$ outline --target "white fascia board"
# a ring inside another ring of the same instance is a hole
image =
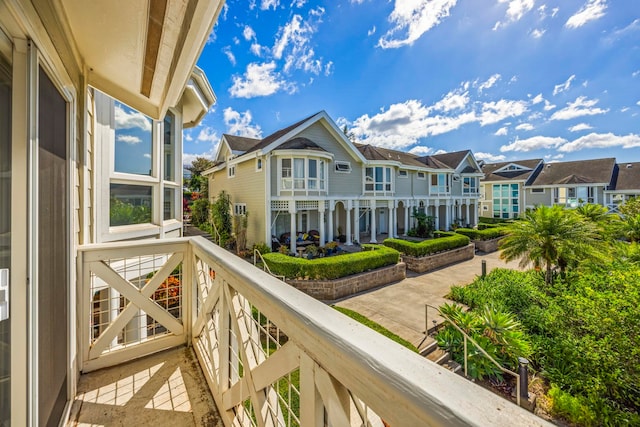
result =
[[[283,156],[289,155],[293,157],[319,157],[328,159],[333,161],[334,154],[329,152],[323,151],[306,150],[290,149],[286,149],[284,150],[273,150],[272,152],[274,155]]]
[[[522,166],[516,162],[511,162],[500,168],[495,170],[493,173],[506,172],[512,172],[507,170],[506,169],[512,166],[514,166],[518,167],[518,170],[525,171],[533,171],[534,169]],[[538,166],[537,164],[536,167]]]
[[[201,173],[202,176],[207,176],[215,172],[222,170],[226,167],[226,163],[222,163],[206,170]]]
[[[220,142],[217,147],[215,152],[214,159],[218,160],[224,144],[227,148],[229,152],[233,152],[232,151],[228,143],[223,133],[223,135],[221,138]],[[221,159],[219,160],[224,160],[225,159]]]

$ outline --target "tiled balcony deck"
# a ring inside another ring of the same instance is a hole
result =
[[[179,347],[117,366],[100,370],[81,376],[68,427],[93,426],[144,426],[148,425],[177,427],[204,426],[224,426],[218,414],[215,404],[197,361],[191,349]]]

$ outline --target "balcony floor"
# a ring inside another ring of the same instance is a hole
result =
[[[117,366],[82,375],[79,382],[77,395],[73,403],[68,426],[121,426],[144,425],[180,427],[185,426],[224,426],[218,414],[215,404],[194,354],[190,348],[179,347]]]

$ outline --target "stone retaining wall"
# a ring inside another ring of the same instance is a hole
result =
[[[406,267],[405,263],[401,262],[400,263],[370,271],[333,280],[286,280],[287,283],[299,290],[317,299],[327,301],[335,300],[377,287],[402,280],[406,277]]]
[[[481,252],[486,253],[494,252],[498,250],[498,243],[506,236],[502,236],[497,238],[489,240],[476,240],[472,241],[475,245],[476,249]]]
[[[417,257],[403,255],[402,259],[406,264],[409,270],[420,273],[431,271],[444,266],[471,259],[474,257],[475,249],[474,244],[472,243],[464,247],[454,249],[427,256]]]

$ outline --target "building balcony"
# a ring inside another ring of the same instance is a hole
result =
[[[160,425],[190,425],[193,418],[211,426],[216,415],[225,426],[354,426],[547,425],[544,420],[404,348],[202,238],[129,242],[84,246],[78,250],[78,360],[82,373],[73,419],[84,424],[104,424],[104,420],[115,419],[125,424],[141,422]],[[109,379],[91,377],[105,372]],[[91,420],[92,406],[97,416]]]

